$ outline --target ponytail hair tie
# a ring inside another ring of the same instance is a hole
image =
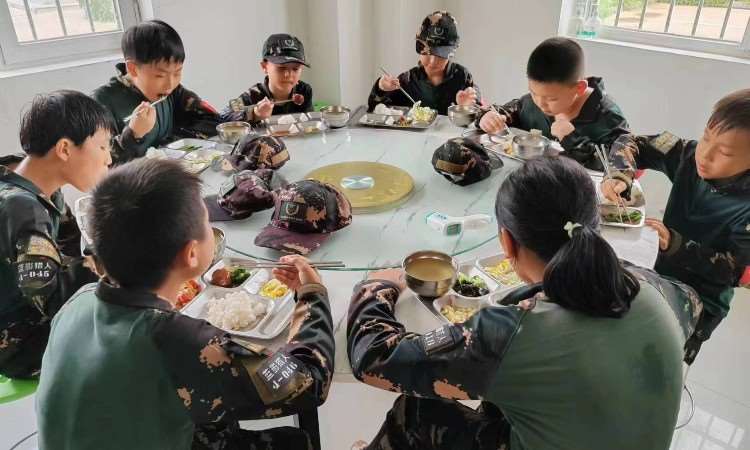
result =
[[[568,221],[564,226],[563,228],[571,239],[573,238],[573,233],[575,229],[584,227],[579,223],[574,223],[570,221]]]

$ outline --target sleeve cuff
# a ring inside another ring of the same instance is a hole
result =
[[[668,256],[674,256],[682,246],[683,239],[680,233],[673,229],[669,227],[670,235],[670,242],[668,247],[663,253]]]
[[[328,297],[327,290],[322,284],[314,283],[309,283],[311,284],[306,284],[300,287],[297,291],[296,295],[298,299],[302,298],[310,294],[320,294]]]

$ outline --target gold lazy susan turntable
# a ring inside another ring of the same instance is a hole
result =
[[[371,213],[385,211],[396,207],[404,203],[410,196],[414,188],[413,178],[406,171],[391,165],[375,162],[354,161],[334,164],[319,168],[306,175],[305,179],[313,179],[330,184],[341,190],[351,202],[354,213]]]

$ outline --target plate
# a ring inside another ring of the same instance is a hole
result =
[[[259,289],[270,277],[270,273],[266,270],[259,270],[245,283],[239,287],[233,288],[225,288],[213,286],[209,286],[205,289],[190,303],[182,309],[182,313],[194,318],[206,320],[208,305],[208,301],[213,298],[226,296],[230,292],[245,291],[253,298],[262,302],[267,306],[268,310],[265,316],[248,330],[239,331],[224,329],[229,334],[250,338],[263,339],[272,339],[279,335],[290,323],[295,308],[294,293],[291,289],[287,296],[277,299],[271,299],[258,294]]]
[[[614,222],[606,220],[604,216],[606,214],[618,214],[618,209],[615,205],[599,205],[600,212],[601,224],[605,226],[624,228],[639,228],[644,226],[646,213],[644,208],[625,207],[628,212],[637,211],[641,213],[640,221],[636,223],[628,223]],[[619,210],[622,210],[622,206]]]
[[[203,274],[202,279],[206,285],[220,287],[212,284],[211,281],[215,271],[226,267],[241,266],[244,264],[254,262],[248,259],[232,257],[224,257],[211,267]],[[248,282],[256,272],[257,268],[253,270],[250,270],[251,276],[237,287],[241,287],[248,283]]]
[[[495,278],[486,268],[498,265],[501,262],[506,259],[504,252],[490,257],[480,258],[476,260],[475,266],[479,271],[498,285],[497,292],[506,293],[523,285],[526,283],[522,281],[518,283],[512,284],[507,281],[509,280]]]
[[[224,152],[220,150],[211,148],[213,149],[199,149],[185,154],[183,158],[179,160],[185,169],[192,173],[196,174],[200,173],[225,156]]]
[[[435,114],[430,122],[412,122],[407,125],[399,125],[397,122],[400,115],[390,115],[371,113],[365,113],[358,120],[359,124],[366,126],[386,128],[414,130],[421,130],[429,128],[434,124],[438,117],[438,114]],[[407,107],[393,106],[391,109],[401,110],[405,116],[411,108]]]

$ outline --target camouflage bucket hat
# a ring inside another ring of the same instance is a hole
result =
[[[347,226],[352,222],[351,205],[348,199],[332,185],[313,180],[301,180],[279,191],[275,197],[275,209],[270,223],[255,238],[256,245],[286,252],[305,255],[317,249],[329,238],[330,234]]]
[[[436,172],[442,175],[452,183],[462,186],[470,185],[489,177],[493,169],[502,167],[502,162],[497,158],[492,158],[482,146],[468,138],[456,138],[448,141],[436,149],[432,158],[432,164]]]
[[[283,141],[277,137],[269,136],[245,135],[237,144],[232,151],[230,155],[226,158],[235,170],[241,171],[246,170],[266,169],[271,169],[275,170],[281,168],[290,158],[289,153]]]
[[[287,34],[272,34],[265,42],[263,46],[263,59],[276,64],[299,63],[309,67],[309,65],[305,60],[305,56],[304,47],[301,41],[297,37]]]
[[[457,23],[454,17],[449,13],[445,11],[436,11],[425,18],[422,23],[416,37],[416,50],[418,54],[434,55],[439,57],[446,58],[452,57],[459,46],[460,41],[457,28]]]
[[[226,221],[246,219],[256,212],[274,207],[274,196],[272,183],[282,186],[286,184],[282,178],[278,176],[274,177],[274,172],[269,169],[260,169],[255,171],[245,171],[232,175],[229,180],[220,187],[218,194],[205,197],[204,201],[208,210],[210,221]]]

